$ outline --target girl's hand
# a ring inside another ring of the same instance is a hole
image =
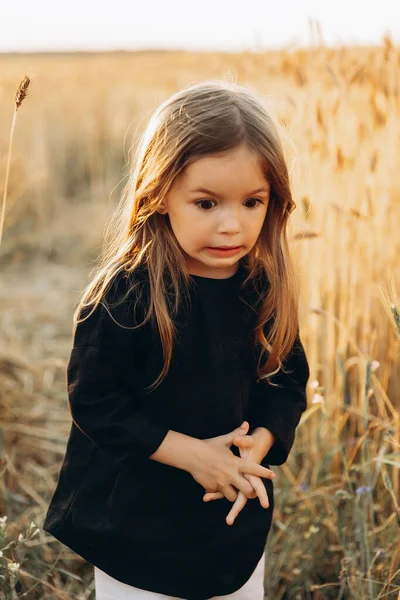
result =
[[[247,421],[243,421],[241,426],[226,434],[205,439],[204,441],[212,445],[219,444],[230,448],[234,443],[234,439],[239,436],[244,436],[248,433],[250,425]],[[204,490],[207,492],[214,492],[213,499],[222,498],[226,496],[221,492],[220,492],[208,488]],[[254,488],[249,488],[248,497],[253,497]],[[237,490],[233,489],[236,491],[236,496],[235,498],[232,496],[231,502],[234,502],[237,497]],[[247,478],[246,477],[243,473],[243,477]],[[203,499],[206,497],[204,495]]]
[[[242,475],[253,485],[253,491],[251,495],[246,495],[239,490],[237,497],[231,509],[226,518],[227,524],[232,524],[239,513],[245,506],[249,498],[260,497],[260,503],[264,508],[269,508],[269,499],[264,485],[260,477],[246,473]],[[253,437],[247,435],[242,437],[238,436],[234,438],[233,443],[240,448],[240,454],[242,458],[253,460],[259,464],[263,458],[257,452],[257,446]],[[207,501],[224,497],[220,492],[209,491],[203,496],[203,500]]]
[[[195,480],[206,490],[222,492],[225,497],[232,502],[236,501],[238,490],[243,492],[246,497],[254,492],[252,484],[243,476],[249,474],[261,477],[271,477],[275,475],[272,471],[253,460],[249,460],[233,454],[230,448],[234,444],[233,440],[238,437],[238,430],[202,441],[198,446],[199,450],[189,472]]]
[[[258,455],[256,442],[252,436],[246,436],[250,427],[248,421],[243,421],[242,425],[229,433],[202,440],[212,445],[221,445],[226,447],[230,447],[234,444],[240,448],[240,452],[241,458],[248,458],[259,465],[264,455]],[[254,498],[260,495],[260,502],[262,499],[260,494],[264,494],[264,499],[266,494],[265,489],[260,476],[248,473],[243,473],[243,477],[250,482],[249,477],[253,477],[252,484],[245,496],[247,498]],[[216,499],[226,496],[215,488],[213,489],[208,487],[204,489],[206,493],[203,497],[203,500]],[[241,439],[248,439],[249,447],[241,447],[240,442]],[[268,476],[275,477],[275,473],[268,468],[269,475],[262,475],[268,477]],[[238,497],[234,498],[232,493],[232,498],[227,498],[234,502]],[[250,448],[254,449],[250,453]],[[243,492],[245,490],[238,490]]]

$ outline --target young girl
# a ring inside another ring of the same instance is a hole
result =
[[[182,90],[164,103],[153,113],[135,157],[131,177],[112,223],[99,270],[85,291],[74,316],[75,332],[67,372],[68,394],[72,420],[66,452],[43,528],[93,565],[97,600],[168,599],[204,600],[209,599],[262,600],[264,596],[264,551],[274,509],[273,472],[268,467],[285,463],[294,442],[296,428],[307,404],[306,389],[310,371],[299,333],[298,313],[299,285],[289,253],[286,232],[288,216],[295,206],[277,127],[257,93],[236,84],[210,80]]]

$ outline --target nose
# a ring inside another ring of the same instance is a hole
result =
[[[239,210],[232,208],[226,208],[225,210],[221,211],[218,226],[218,233],[224,233],[235,234],[240,232],[241,228],[240,223]]]

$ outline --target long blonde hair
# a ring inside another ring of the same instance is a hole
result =
[[[188,293],[190,280],[182,250],[171,228],[168,215],[162,215],[158,211],[173,182],[189,164],[203,156],[226,151],[244,143],[261,157],[265,175],[270,184],[270,197],[266,216],[257,242],[253,248],[242,260],[248,272],[244,284],[255,280],[267,282],[264,294],[260,293],[257,323],[254,329],[254,344],[260,346],[261,352],[257,366],[257,377],[271,383],[268,378],[283,367],[282,363],[294,344],[298,330],[299,282],[290,255],[286,230],[289,215],[296,206],[292,198],[287,167],[279,133],[279,124],[271,117],[259,93],[235,83],[216,80],[207,80],[178,91],[160,105],[151,116],[133,156],[128,181],[122,192],[121,199],[105,231],[105,240],[96,273],[83,292],[74,316],[75,325],[89,317],[91,313],[79,320],[82,309],[93,304],[93,312],[118,274],[123,273],[127,276],[142,265],[146,265],[149,285],[149,302],[143,324],[149,320],[159,333],[164,353],[164,365],[158,377],[148,389],[158,386],[168,373],[177,329],[171,318],[177,312],[182,293]],[[269,356],[261,368],[260,361],[265,352]],[[170,279],[170,292],[165,283],[165,275]],[[174,301],[169,309],[170,296]]]

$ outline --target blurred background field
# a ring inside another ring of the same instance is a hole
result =
[[[10,55],[0,56],[0,190],[3,195],[15,90],[26,72],[32,79],[28,95],[20,107],[14,135],[0,263],[0,516],[7,517],[0,524],[0,583],[5,597],[94,600],[92,567],[40,528],[57,478],[70,425],[64,376],[71,346],[72,316],[78,295],[87,282],[103,241],[103,228],[126,181],[129,152],[156,106],[179,88],[204,79],[228,77],[260,91],[287,133],[284,140],[297,208],[291,217],[290,241],[301,276],[300,329],[311,367],[309,406],[301,422],[289,462],[276,470],[274,524],[269,537],[265,586],[266,596],[278,599],[400,598],[399,421],[400,393],[400,305],[398,287],[400,279],[400,50],[387,35],[379,46],[282,50],[254,53],[160,51]],[[16,592],[11,593],[12,565],[19,564]],[[39,530],[27,542],[23,538],[32,521]]]

